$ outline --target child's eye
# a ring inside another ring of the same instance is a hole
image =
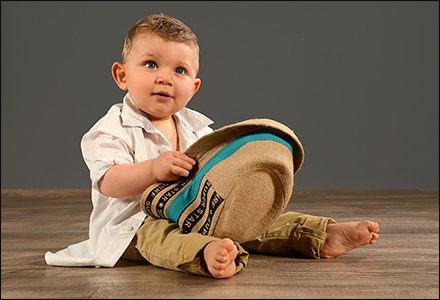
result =
[[[175,72],[179,74],[184,74],[185,72],[185,70],[183,68],[179,67],[177,68],[176,68]]]
[[[157,68],[157,67],[156,63],[152,62],[147,62],[146,65],[146,67],[152,69]]]

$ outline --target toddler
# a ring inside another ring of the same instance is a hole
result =
[[[379,224],[370,221],[341,223],[336,223],[333,219],[292,212],[287,212],[280,216],[269,230],[253,240],[239,244],[228,238],[221,239],[196,233],[187,234],[170,220],[148,217],[141,211],[139,201],[144,190],[152,184],[161,181],[171,181],[188,176],[195,162],[183,152],[199,138],[213,131],[209,126],[213,123],[209,118],[185,107],[200,87],[202,81],[197,77],[199,68],[199,47],[196,35],[182,22],[166,15],[157,14],[139,21],[131,28],[125,37],[121,60],[112,65],[112,75],[119,88],[127,91],[122,103],[116,104],[85,134],[81,142],[83,157],[90,171],[93,209],[90,217],[89,239],[54,253],[47,252],[45,257],[48,265],[112,267],[122,258],[148,263],[168,269],[217,278],[229,278],[245,268],[250,252],[297,257],[330,258],[367,244],[374,244],[378,238]]]

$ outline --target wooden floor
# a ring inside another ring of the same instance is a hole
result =
[[[91,209],[89,190],[2,190],[1,195],[1,299],[26,298],[195,298],[327,298],[422,299],[439,298],[439,190],[296,190],[287,209],[315,215],[330,216],[340,222],[369,219],[380,223],[380,239],[376,244],[359,248],[333,259],[299,259],[259,255],[251,255],[248,266],[244,271],[229,279],[219,280],[162,269],[151,265],[141,265],[123,260],[113,268],[69,267],[52,267],[45,264],[44,255],[47,250],[56,251],[88,238],[88,219]]]

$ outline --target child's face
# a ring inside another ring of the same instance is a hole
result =
[[[197,66],[197,58],[195,50],[190,46],[185,43],[167,41],[156,35],[148,33],[138,35],[135,40],[124,64],[116,63],[113,66],[113,75],[119,87],[124,90],[128,89],[131,97],[137,106],[148,115],[151,121],[167,119],[180,110],[186,105],[198,89],[200,85],[200,79],[196,78]]]

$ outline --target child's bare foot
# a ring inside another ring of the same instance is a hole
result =
[[[379,226],[376,222],[364,221],[362,222],[332,223],[328,223],[326,231],[327,235],[326,240],[320,254],[321,257],[325,258],[329,258],[337,256],[359,247],[369,244],[374,244],[379,237],[378,233],[379,231]]]
[[[235,259],[237,255],[237,249],[235,245],[232,240],[228,238],[225,238],[219,241],[210,242],[205,248],[203,252],[204,261],[209,271],[213,277],[218,278],[228,278],[233,276],[236,270]]]

